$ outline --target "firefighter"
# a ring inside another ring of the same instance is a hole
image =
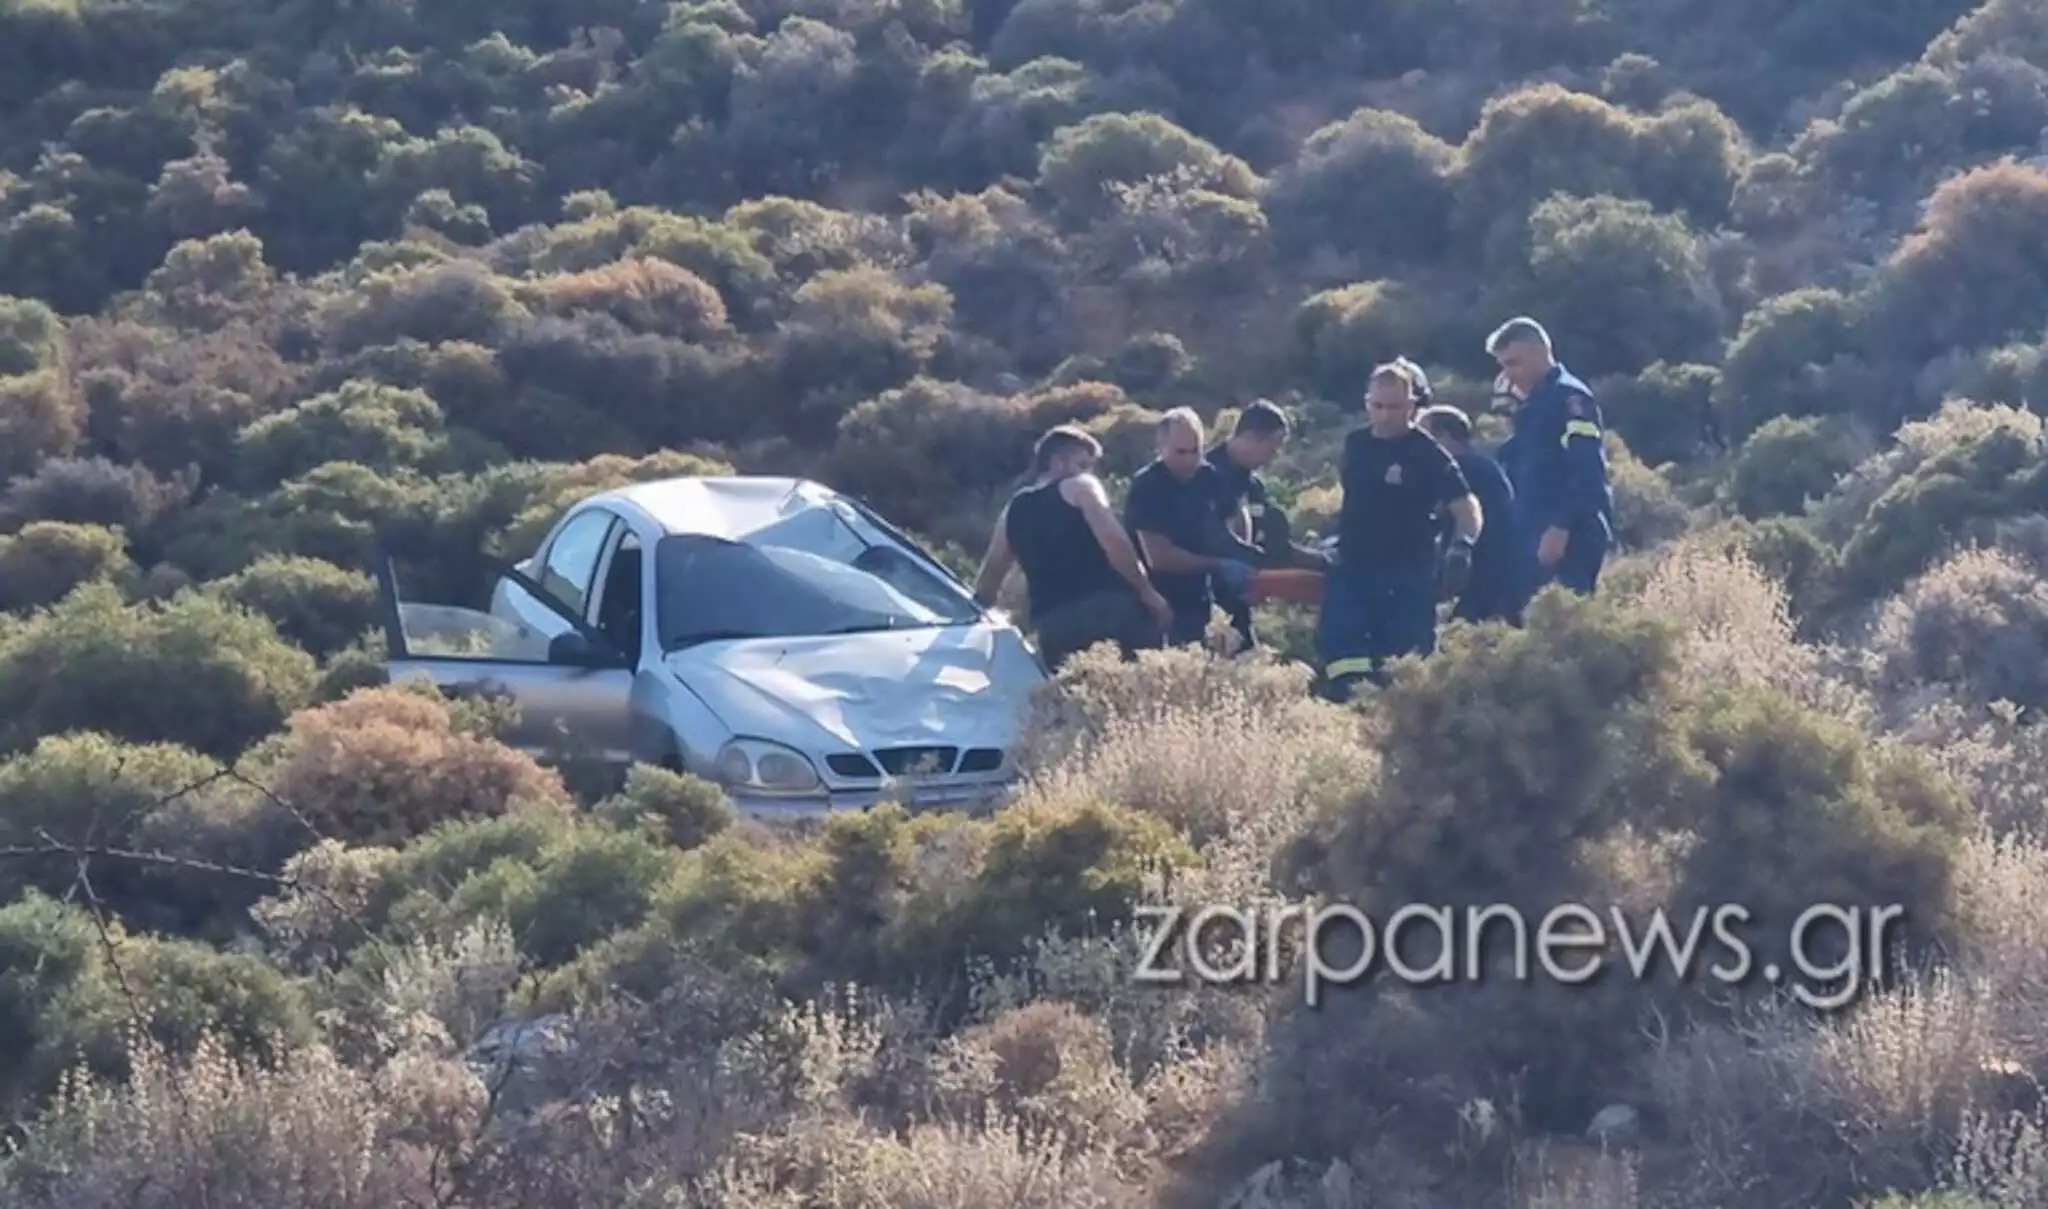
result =
[[[1494,620],[1517,621],[1518,551],[1514,542],[1512,485],[1498,461],[1472,446],[1472,425],[1463,411],[1445,404],[1426,408],[1417,419],[1453,457],[1478,501],[1486,523],[1472,551],[1469,576],[1464,584],[1446,583],[1445,597],[1458,600],[1451,616],[1476,623]],[[1454,542],[1455,533],[1445,532],[1447,548]]]
[[[1387,660],[1406,654],[1429,654],[1435,650],[1440,568],[1438,517],[1447,510],[1457,524],[1449,559],[1453,567],[1466,564],[1484,524],[1480,507],[1451,454],[1416,423],[1416,373],[1405,363],[1387,363],[1372,371],[1367,396],[1369,424],[1347,435],[1340,465],[1341,502],[1336,558],[1327,575],[1317,637],[1326,693],[1342,698],[1361,676],[1381,681]]]
[[[1204,425],[1192,408],[1180,407],[1167,412],[1158,423],[1156,458],[1133,477],[1126,500],[1125,523],[1155,585],[1172,606],[1173,618],[1166,638],[1170,645],[1201,644],[1205,639],[1216,586],[1241,597],[1254,570],[1254,555],[1234,541],[1226,541],[1222,502],[1225,496],[1216,470],[1203,456]]]
[[[1514,411],[1514,438],[1504,450],[1503,465],[1515,491],[1517,542],[1523,574],[1518,593],[1521,604],[1552,581],[1580,594],[1593,594],[1613,537],[1613,494],[1608,475],[1601,413],[1589,387],[1556,360],[1548,332],[1533,318],[1515,317],[1490,334],[1485,346],[1520,402]]]
[[[1226,532],[1221,539],[1258,567],[1266,569],[1292,567],[1320,569],[1326,564],[1317,552],[1293,544],[1286,514],[1272,501],[1268,488],[1257,472],[1272,462],[1285,444],[1291,428],[1286,414],[1271,401],[1258,399],[1246,405],[1238,417],[1231,436],[1210,448],[1205,459],[1215,471]],[[1242,651],[1257,646],[1250,603],[1242,592],[1232,591],[1227,583],[1214,584],[1216,599],[1229,615]]]

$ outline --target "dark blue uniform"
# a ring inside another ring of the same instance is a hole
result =
[[[1519,613],[1516,595],[1521,575],[1513,486],[1500,464],[1493,458],[1474,450],[1455,455],[1455,459],[1480,506],[1483,519],[1481,534],[1472,551],[1470,578],[1451,615],[1474,623],[1495,620],[1515,621]],[[1444,518],[1445,541],[1455,535],[1455,525],[1447,513]]]
[[[1217,505],[1220,518],[1226,521],[1239,515],[1241,510],[1250,514],[1250,541],[1239,540],[1226,529],[1219,539],[1234,548],[1240,558],[1255,565],[1264,565],[1261,535],[1270,501],[1266,486],[1256,473],[1240,466],[1229,457],[1227,443],[1218,443],[1207,452],[1204,459],[1214,471],[1218,496]],[[1232,626],[1246,651],[1257,645],[1250,603],[1243,597],[1212,577],[1212,590],[1218,604],[1229,615]]]
[[[1179,480],[1157,458],[1133,476],[1127,497],[1124,518],[1127,531],[1143,559],[1143,544],[1138,535],[1141,529],[1159,533],[1187,552],[1199,555],[1218,555],[1221,489],[1215,468],[1204,461],[1188,480]],[[1166,640],[1173,645],[1202,642],[1215,596],[1210,572],[1156,571],[1148,563],[1148,571],[1156,589],[1172,606],[1174,620]]]
[[[1502,448],[1502,463],[1513,485],[1521,577],[1517,604],[1525,604],[1540,588],[1553,581],[1581,594],[1592,594],[1613,538],[1613,495],[1608,476],[1601,415],[1590,388],[1561,365],[1554,366],[1515,413],[1515,437]],[[1567,553],[1556,567],[1542,567],[1536,553],[1544,531],[1553,527],[1568,531]]]
[[[1428,655],[1435,649],[1437,614],[1438,522],[1445,505],[1471,492],[1455,460],[1430,433],[1413,426],[1394,438],[1380,438],[1364,427],[1348,434],[1342,456],[1338,562],[1327,575],[1316,643],[1329,686],[1338,689],[1361,676],[1379,677],[1386,660],[1406,654]]]

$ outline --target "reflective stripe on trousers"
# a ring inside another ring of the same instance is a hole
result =
[[[1339,565],[1326,577],[1324,598],[1318,622],[1317,647],[1328,679],[1373,673],[1383,661],[1405,654],[1430,654],[1436,646],[1436,573],[1433,564],[1387,568],[1361,568]]]

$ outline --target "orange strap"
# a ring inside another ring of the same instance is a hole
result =
[[[1321,571],[1299,568],[1260,570],[1250,577],[1246,594],[1249,602],[1280,601],[1296,603],[1318,603],[1322,600],[1324,579]]]

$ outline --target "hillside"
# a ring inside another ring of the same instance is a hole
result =
[[[2048,3],[2035,0],[601,0],[463,5],[394,0],[0,0],[0,1120],[0,1203],[31,1209],[682,1209],[1525,1209],[2031,1209],[2048,1202],[2048,841],[2048,431]],[[1374,362],[1408,354],[1450,401],[1484,404],[1487,331],[1521,311],[1540,317],[1606,409],[1623,544],[1595,601],[1547,596],[1522,631],[1454,629],[1439,654],[1350,708],[1308,696],[1303,612],[1272,614],[1274,657],[1083,662],[1033,719],[1020,800],[989,820],[882,809],[793,833],[740,819],[714,784],[649,766],[611,787],[515,751],[490,708],[381,684],[373,537],[398,533],[453,567],[530,548],[569,502],[596,488],[714,470],[809,475],[860,496],[966,570],[1045,426],[1076,420],[1102,436],[1119,481],[1149,457],[1153,418],[1186,403],[1220,426],[1248,398],[1282,401],[1299,426],[1272,478],[1303,529],[1336,508],[1332,458]],[[1672,976],[1402,988],[1386,977],[1308,1007],[1296,972],[1267,986],[1138,985],[1146,903],[1271,910],[1336,899],[1384,918],[1403,904],[1748,908],[1766,961],[1808,904],[1905,907],[1895,976],[1840,1012]]]

